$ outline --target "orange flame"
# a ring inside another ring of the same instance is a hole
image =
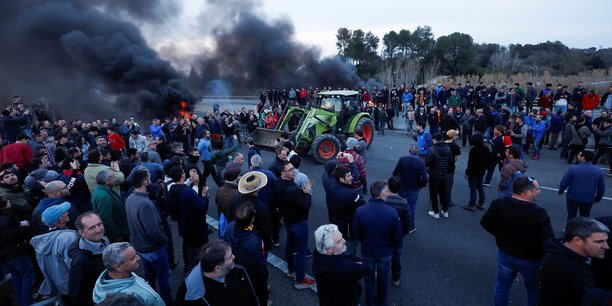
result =
[[[192,116],[193,115],[186,110],[187,105],[186,101],[180,101],[179,105],[181,109],[179,111],[180,116],[182,116],[186,118],[188,120],[190,120]]]

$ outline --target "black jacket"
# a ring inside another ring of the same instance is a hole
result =
[[[539,260],[543,255],[542,246],[545,240],[553,236],[553,232],[549,217],[545,209],[538,206],[534,203],[522,201],[511,197],[506,197],[493,200],[489,208],[485,213],[480,222],[483,228],[488,232],[495,236],[497,246],[505,252],[515,257],[531,260]]]
[[[178,224],[179,234],[188,245],[205,245],[208,241],[208,226],[206,222],[206,215],[208,208],[209,202],[207,197],[201,197],[191,188],[183,184],[173,184],[170,188],[165,200],[171,215],[176,219]]]
[[[312,200],[311,195],[304,192],[291,180],[280,179],[273,183],[273,188],[276,195],[276,204],[282,217],[283,217],[285,224],[288,226],[308,220],[309,210],[312,204]]]
[[[352,224],[356,209],[365,203],[361,195],[350,186],[344,184],[337,181],[329,189],[327,196],[329,200],[327,206],[329,218],[329,222],[337,225],[344,238],[347,240],[353,239],[352,228]]]
[[[317,291],[320,306],[354,306],[358,304],[360,299],[362,289],[359,281],[368,274],[372,273],[365,264],[356,262],[354,259],[345,255],[322,255],[316,251],[313,261],[313,273],[317,282]]]
[[[449,172],[451,162],[454,162],[450,148],[445,143],[440,142],[433,145],[428,152],[425,159],[425,163],[429,170],[430,179],[433,178],[444,178]]]
[[[98,276],[105,270],[102,259],[102,254],[95,255],[90,251],[79,248],[79,244],[80,238],[75,241],[70,247],[68,254],[72,260],[69,277],[69,296],[73,305],[94,305],[92,294]]]
[[[491,153],[488,147],[484,146],[483,138],[481,134],[475,134],[471,137],[470,142],[473,146],[470,150],[466,168],[465,173],[469,178],[476,178],[485,174],[492,162]]]
[[[16,218],[11,216],[3,215],[0,218],[0,262],[1,262],[27,254],[29,245],[27,241],[31,238],[29,228],[20,226]]]
[[[581,306],[582,299],[587,290],[594,287],[594,282],[590,267],[586,262],[587,259],[576,253],[563,245],[564,241],[552,238],[545,241],[544,248],[547,253],[542,260],[539,274],[538,305],[543,306],[551,305],[558,306]]]
[[[272,220],[269,207],[261,201],[255,196],[236,193],[230,202],[229,207],[230,215],[226,215],[228,222],[234,221],[236,211],[241,204],[247,201],[252,202],[256,211],[254,223],[253,222],[254,227],[258,232],[264,244],[264,248],[266,251],[270,250],[272,243]]]

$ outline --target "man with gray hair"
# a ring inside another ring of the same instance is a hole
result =
[[[100,303],[109,295],[120,293],[124,293],[138,297],[145,305],[162,306],[166,305],[160,296],[148,285],[146,281],[134,273],[138,268],[140,263],[140,258],[137,254],[135,249],[126,242],[119,242],[108,245],[103,251],[102,258],[105,269],[98,278],[94,287],[93,294],[93,302]]]
[[[150,161],[154,163],[156,163],[162,165],[161,157],[160,156],[158,152],[156,151],[157,147],[157,143],[154,137],[146,140],[146,147],[144,151],[142,151],[148,153]]]
[[[370,273],[369,267],[361,262],[355,261],[353,257],[348,256],[344,254],[346,248],[345,241],[342,234],[335,224],[326,224],[319,227],[314,233],[317,252],[313,260],[313,271],[317,284],[317,291],[320,305],[357,305],[360,299],[362,288],[359,282],[361,279]]]
[[[538,305],[582,305],[583,298],[589,289],[593,289],[595,283],[591,272],[590,263],[592,258],[604,259],[604,252],[610,248],[607,242],[610,229],[602,223],[594,219],[582,217],[577,217],[569,221],[565,229],[565,237],[561,239],[551,238],[545,242],[544,249],[547,253],[543,258],[539,273],[539,284],[538,293],[539,301]]]
[[[112,187],[116,185],[116,172],[112,169],[107,169],[99,172],[96,176],[97,186],[92,195],[93,211],[99,214],[103,222],[108,237],[112,242],[123,241],[129,241],[130,234],[126,214],[124,203],[122,198]]]
[[[280,216],[274,202],[275,200],[275,195],[272,187],[274,183],[278,178],[272,171],[262,168],[263,164],[262,158],[260,154],[255,154],[250,158],[251,170],[260,172],[264,174],[267,178],[268,182],[259,192],[257,196],[260,201],[267,205],[271,215],[272,225],[272,242],[274,246],[279,246],[280,220]]]

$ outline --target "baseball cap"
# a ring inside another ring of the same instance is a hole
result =
[[[62,215],[70,209],[71,205],[69,202],[64,202],[64,203],[48,207],[42,214],[42,222],[49,227],[53,227],[60,219]]]

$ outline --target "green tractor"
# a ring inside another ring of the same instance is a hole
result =
[[[275,129],[258,128],[251,136],[258,146],[272,150],[278,143],[278,138],[283,131],[289,133],[295,145],[295,151],[302,155],[311,154],[318,162],[323,163],[334,158],[343,148],[347,138],[352,136],[355,130],[361,129],[366,142],[369,147],[373,141],[374,135],[374,127],[369,113],[360,111],[360,105],[361,101],[359,92],[355,91],[342,90],[321,92],[315,95],[315,99],[310,106],[290,106],[286,108],[281,119]]]

